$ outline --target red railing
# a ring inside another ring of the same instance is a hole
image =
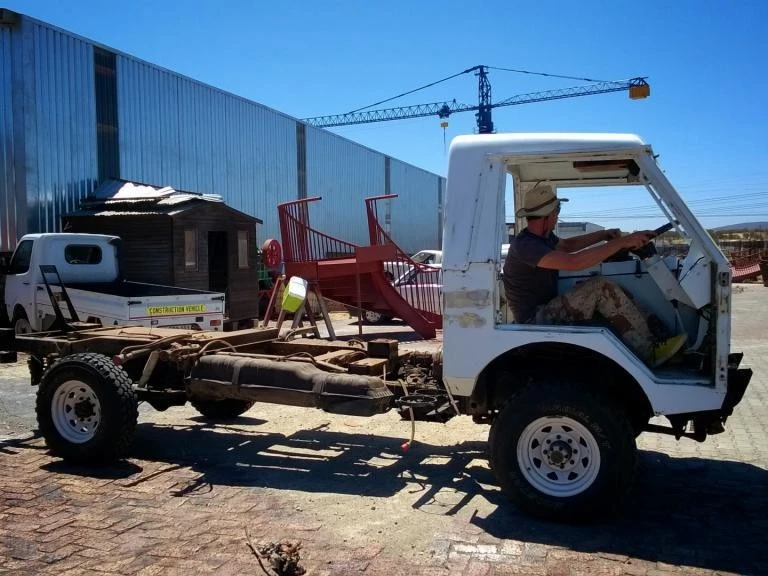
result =
[[[371,245],[393,245],[396,250],[394,260],[385,264],[385,272],[390,273],[394,287],[408,303],[430,321],[442,325],[442,268],[416,262],[395,243],[390,236],[382,227],[378,219],[377,204],[379,200],[397,199],[397,195],[384,195],[365,199],[368,222],[369,234]]]
[[[321,199],[319,196],[278,204],[278,210],[285,262],[310,262],[314,261],[352,258],[355,254],[356,245],[336,238],[315,230],[310,226],[308,204]]]
[[[747,250],[743,251],[733,251],[727,255],[732,275],[732,281],[735,283],[756,279],[761,273],[760,262],[765,256],[766,252],[758,250]]]
[[[737,268],[747,266],[760,261],[761,259],[765,257],[765,252],[758,250],[745,250],[743,251],[731,251],[727,256],[732,267]]]

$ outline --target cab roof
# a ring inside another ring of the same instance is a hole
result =
[[[558,154],[565,153],[597,151],[612,152],[649,150],[650,146],[646,144],[637,135],[620,133],[502,133],[498,134],[483,134],[458,136],[451,142],[451,153],[460,150],[468,151],[472,150],[481,151],[486,154],[520,155]]]

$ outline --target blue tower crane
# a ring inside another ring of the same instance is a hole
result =
[[[642,99],[650,96],[650,86],[647,81],[647,77],[637,77],[626,80],[612,81],[596,81],[591,84],[516,95],[495,103],[491,99],[491,86],[488,76],[488,66],[478,65],[453,76],[474,72],[478,78],[478,105],[469,105],[458,103],[454,100],[450,102],[437,102],[400,107],[369,110],[362,109],[342,114],[320,116],[302,119],[304,123],[317,127],[324,128],[432,116],[437,116],[445,121],[451,114],[468,111],[475,111],[478,133],[484,134],[493,133],[492,110],[500,107],[623,91],[628,91],[630,99]],[[549,77],[555,75],[542,74]]]

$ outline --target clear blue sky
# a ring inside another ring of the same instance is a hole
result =
[[[599,0],[516,2],[404,0],[299,2],[196,0],[186,1],[0,0],[0,4],[299,118],[353,110],[479,64],[607,80],[647,76],[653,89],[650,99],[631,102],[625,92],[495,109],[494,120],[497,131],[579,131],[634,132],[653,145],[668,176],[707,226],[768,219],[767,117],[768,2],[760,0],[648,0],[641,2]],[[438,118],[423,118],[332,129],[347,138],[439,174],[445,174],[447,160]],[[644,218],[652,204],[643,196],[600,194],[570,202],[561,215],[566,220],[592,220],[600,224],[628,229],[659,225],[660,220]],[[491,71],[494,102],[516,94],[585,84],[581,82]],[[465,75],[390,104],[403,105],[454,99],[467,103],[477,103],[476,77]],[[451,117],[446,139],[475,130],[475,116],[469,112]]]

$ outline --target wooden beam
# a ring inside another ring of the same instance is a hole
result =
[[[382,376],[385,372],[390,373],[389,362],[387,359],[373,358],[366,358],[349,364],[348,368],[350,373],[357,374],[375,376]]]

